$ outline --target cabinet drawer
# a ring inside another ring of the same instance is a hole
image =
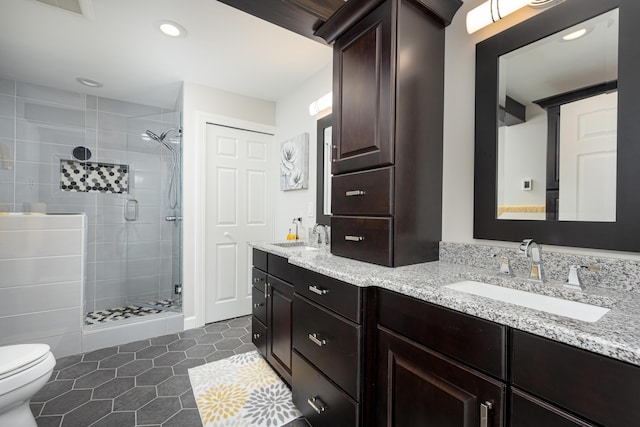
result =
[[[267,341],[266,326],[259,320],[254,316],[252,319],[252,342],[257,348],[260,354],[264,357],[267,355],[267,351],[266,347]]]
[[[295,292],[357,323],[361,323],[361,288],[349,284],[297,266],[294,284]]]
[[[358,404],[328,380],[300,355],[294,350],[293,355],[293,382],[292,386],[293,402],[310,424],[316,427],[349,427],[358,426]]]
[[[253,266],[252,271],[252,283],[254,287],[262,291],[264,295],[267,276],[267,274],[266,273],[260,270]]]
[[[254,248],[252,252],[253,266],[264,271],[267,271],[267,253],[263,251]]]
[[[392,218],[354,217],[331,216],[332,235],[331,250],[333,254],[367,262],[388,266],[392,266]]]
[[[510,414],[510,427],[595,427],[595,425],[587,423],[548,404],[516,389],[512,389],[511,395]]]
[[[331,206],[333,214],[362,215],[392,215],[393,167],[388,167],[383,169],[339,175],[332,178],[332,195]]]
[[[252,312],[253,316],[259,320],[264,324],[266,324],[266,303],[265,296],[264,292],[259,289],[252,287]]]
[[[294,311],[293,344],[294,348],[352,397],[358,401],[360,363],[360,353],[359,349],[360,337],[360,327],[346,321],[334,314],[306,300],[298,295],[294,296]]]
[[[506,379],[506,327],[498,324],[389,291],[378,290],[378,323],[436,351],[452,357],[473,367],[502,379]]]
[[[516,386],[598,424],[610,426],[640,426],[640,406],[637,401],[640,394],[640,367],[636,366],[517,330],[512,330],[512,352],[511,361],[512,383]]]
[[[294,266],[287,261],[289,259],[275,255],[268,253],[268,273],[290,283],[293,283],[294,277]]]

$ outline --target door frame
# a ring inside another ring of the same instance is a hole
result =
[[[183,251],[183,254],[191,252],[194,258],[192,262],[188,263],[183,262],[183,266],[193,265],[193,285],[194,317],[184,319],[185,329],[203,326],[205,324],[206,308],[205,294],[206,290],[206,240],[205,236],[206,224],[206,156],[207,152],[206,141],[207,124],[212,124],[271,134],[275,136],[276,132],[276,127],[225,116],[198,111],[195,116],[197,125],[195,155],[196,153],[195,170],[196,181],[193,188],[194,200],[194,206],[193,251]],[[271,206],[272,214],[275,219],[275,206]],[[269,164],[272,173],[274,166],[272,160]],[[274,232],[272,223],[271,240]]]

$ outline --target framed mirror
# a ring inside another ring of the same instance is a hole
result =
[[[317,185],[316,208],[316,222],[325,225],[330,226],[331,212],[331,180],[332,176],[331,172],[332,150],[332,127],[333,123],[331,113],[317,121]]]
[[[640,169],[634,164],[640,160],[640,144],[636,143],[640,130],[639,120],[635,119],[636,101],[640,95],[640,61],[633,45],[640,35],[636,21],[640,16],[640,5],[635,0],[568,0],[476,45],[476,113],[474,205],[474,239],[519,241],[528,237],[547,244],[631,251],[640,251],[640,242],[633,236],[639,231],[640,200],[632,186],[640,177]]]

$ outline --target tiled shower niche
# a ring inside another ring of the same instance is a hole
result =
[[[60,159],[60,187],[62,191],[77,192],[91,192],[121,194],[129,192],[129,165],[89,162],[83,162],[72,160],[64,160]]]

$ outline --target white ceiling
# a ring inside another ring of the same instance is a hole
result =
[[[186,81],[271,101],[279,100],[331,62],[331,48],[310,40],[213,0],[91,0],[94,18],[90,19],[32,0],[0,0],[0,76],[17,80],[118,99],[172,108],[178,95],[181,82]],[[153,23],[162,20],[175,21],[186,28],[188,37],[173,39],[162,34]],[[76,77],[84,77],[103,82],[104,88],[92,89],[75,82]]]

